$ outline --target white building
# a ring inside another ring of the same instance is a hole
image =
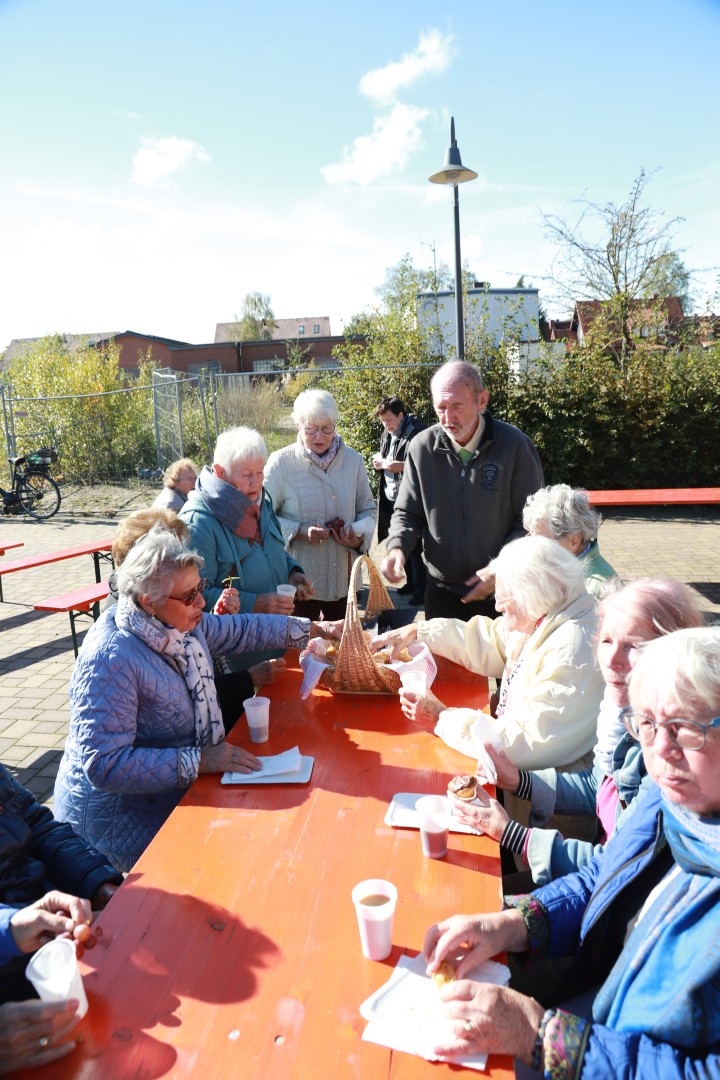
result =
[[[541,337],[539,329],[539,294],[537,288],[491,288],[483,283],[476,283],[467,292],[465,304],[465,339],[478,336],[490,346],[507,345],[513,366],[517,370],[521,370],[538,357],[541,346]],[[430,343],[433,354],[447,359],[456,342],[455,290],[443,290],[436,293],[426,292],[418,294],[418,317],[421,325],[430,332]]]

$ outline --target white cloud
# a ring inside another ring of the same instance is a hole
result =
[[[386,105],[394,101],[399,90],[408,87],[427,74],[439,74],[448,67],[455,54],[453,34],[442,34],[437,28],[421,33],[417,48],[412,52],[405,54],[400,61],[394,61],[381,68],[367,72],[360,80],[359,88],[361,93],[380,105]]]
[[[191,140],[171,136],[167,138],[149,137],[141,137],[142,148],[133,156],[132,182],[141,186],[151,186],[183,168],[193,161],[209,162],[210,157],[206,150],[199,144]]]
[[[354,183],[366,185],[383,176],[404,168],[413,152],[418,148],[422,135],[421,124],[428,114],[428,110],[398,103],[385,115],[376,117],[371,135],[358,136],[351,146],[344,149],[342,162],[325,166],[321,170],[327,182],[332,185],[340,183]]]

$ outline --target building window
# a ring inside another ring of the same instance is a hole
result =
[[[298,335],[304,335],[305,331],[305,329],[304,325],[300,325],[298,328]]]
[[[271,373],[284,370],[285,366],[285,362],[282,358],[277,357],[263,360],[253,360],[253,371],[256,373]]]
[[[314,324],[313,327],[313,334],[319,334],[320,330],[320,328],[319,324]]]

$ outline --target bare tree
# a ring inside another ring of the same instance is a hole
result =
[[[683,218],[666,219],[664,215],[645,204],[645,190],[652,175],[641,169],[624,203],[594,203],[587,200],[578,200],[583,208],[575,223],[568,222],[558,214],[543,215],[546,236],[560,249],[553,263],[550,279],[560,297],[566,300],[599,300],[607,302],[613,321],[621,327],[623,348],[632,348],[631,315],[634,300],[646,298],[675,279],[667,273],[669,268],[681,268],[685,276],[681,279],[687,292],[688,274],[672,245],[676,228]]]

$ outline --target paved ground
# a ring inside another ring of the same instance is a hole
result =
[[[67,731],[68,718],[67,688],[74,661],[68,616],[34,612],[31,605],[38,600],[94,581],[92,558],[87,556],[41,568],[2,576],[5,603],[0,604],[0,759],[42,800],[51,804],[54,779]],[[623,578],[669,574],[694,585],[701,594],[710,619],[720,622],[720,508],[684,508],[672,511],[650,508],[631,513],[608,510],[600,536],[602,552]],[[0,558],[0,566],[24,554],[35,554],[112,536],[120,514],[134,505],[106,513],[104,499],[101,512],[83,511],[87,516],[72,516],[78,512],[64,507],[54,520],[41,523],[25,518],[6,517],[0,520],[0,542],[23,541],[25,546]]]

